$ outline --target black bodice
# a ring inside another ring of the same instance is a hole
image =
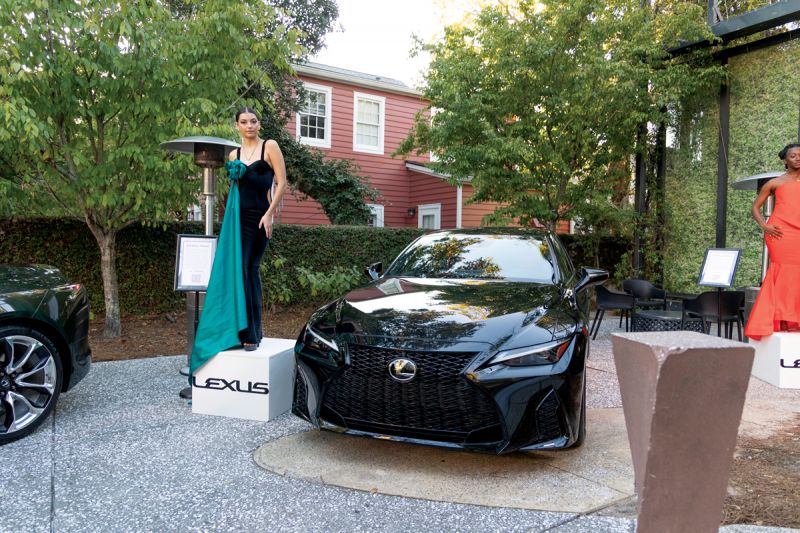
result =
[[[274,171],[270,165],[264,160],[264,150],[266,142],[262,142],[261,158],[246,166],[246,171],[242,176],[239,183],[240,209],[258,211],[263,215],[269,207],[268,195],[272,186],[274,175]],[[240,159],[241,153],[240,147],[237,151],[237,159]]]

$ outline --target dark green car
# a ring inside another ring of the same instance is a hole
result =
[[[43,265],[26,265],[22,266],[0,265],[0,445],[20,438],[34,431],[50,414],[60,393],[69,390],[89,372],[91,355],[88,339],[89,315],[89,302],[85,288],[80,284],[70,283],[57,268]]]

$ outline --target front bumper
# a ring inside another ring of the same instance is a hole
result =
[[[571,446],[578,438],[585,376],[585,365],[588,343],[585,335],[577,334],[559,363],[551,365],[511,367],[500,364],[489,366],[485,364],[484,344],[466,343],[441,350],[421,350],[419,342],[407,343],[373,338],[366,342],[340,343],[340,357],[324,358],[306,349],[300,341],[296,347],[297,365],[293,413],[309,421],[318,428],[391,439],[499,453],[521,450],[561,448]],[[400,383],[389,377],[388,364],[397,357],[415,360],[419,370],[415,379],[407,383]]]

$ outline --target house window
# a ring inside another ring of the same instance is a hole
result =
[[[372,227],[384,227],[384,206],[376,204],[367,204],[371,212],[371,216],[368,225]]]
[[[441,225],[441,204],[427,204],[418,206],[418,227],[425,229],[440,229]]]
[[[306,99],[297,115],[296,134],[299,141],[304,144],[317,147],[330,148],[331,144],[331,88],[314,84],[304,84],[307,94]]]
[[[202,221],[202,206],[196,204],[192,204],[187,209],[187,221]]]
[[[385,98],[356,92],[354,96],[354,116],[353,151],[381,154],[384,152],[384,136]]]

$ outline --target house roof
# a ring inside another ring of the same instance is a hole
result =
[[[312,62],[292,65],[298,74],[331,81],[335,81],[401,94],[420,97],[422,93],[415,89],[408,86],[401,81],[390,78],[331,66]]]
[[[441,173],[434,170],[424,164],[425,163],[410,161],[406,161],[405,165],[408,170],[435,177],[445,180],[450,180],[450,175],[445,173]],[[467,183],[471,182],[472,178],[473,177],[469,177],[461,180],[462,183],[466,182]]]

